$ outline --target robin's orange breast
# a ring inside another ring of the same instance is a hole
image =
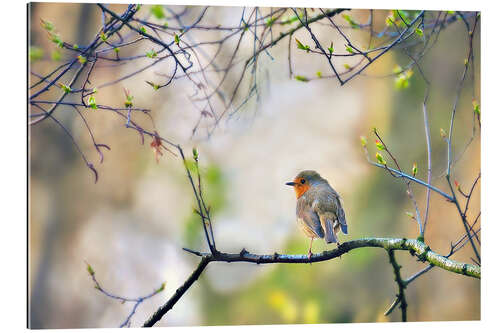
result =
[[[300,184],[300,183],[295,186],[294,185],[295,194],[296,192],[296,197],[297,199],[301,197],[308,189],[309,191],[310,185],[306,184]]]

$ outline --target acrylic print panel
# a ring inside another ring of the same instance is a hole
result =
[[[114,4],[29,3],[29,260],[28,325],[32,328],[68,328],[380,322],[479,320],[481,271],[480,142],[481,137],[480,52],[481,17],[479,12],[324,8],[232,7]]]

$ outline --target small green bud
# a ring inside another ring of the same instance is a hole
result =
[[[87,58],[81,55],[77,55],[79,56],[77,57],[79,62],[82,64],[85,64],[87,62]]]
[[[158,293],[164,290],[166,285],[166,282],[163,282],[159,288],[154,292],[157,293]]]
[[[472,102],[474,113],[477,114],[479,117],[480,115],[480,107],[476,100],[474,98]]]
[[[412,169],[412,173],[414,177],[417,175],[418,171],[417,163],[415,162],[414,161]]]
[[[179,45],[180,41],[180,39],[178,35],[176,33],[174,36],[174,40],[176,45]]]
[[[393,70],[394,75],[395,74],[399,74],[402,73],[403,69],[400,67],[402,66],[396,65]]]
[[[90,264],[87,263],[87,270],[90,275],[93,276],[95,275],[95,271],[93,269]]]
[[[310,47],[307,45],[302,44],[297,38],[295,38],[298,50],[299,49],[304,50],[308,52],[310,51]]]
[[[387,163],[381,154],[377,152],[375,156],[376,156],[376,158],[380,164],[383,164],[385,166]]]
[[[146,56],[149,58],[155,58],[157,55],[156,51],[154,51],[153,48],[150,52],[146,52]]]
[[[384,145],[381,141],[377,140],[375,140],[375,144],[379,151],[380,150],[382,151],[385,150],[385,146]]]
[[[194,160],[197,161],[198,159],[198,152],[196,148],[194,146],[192,150]]]
[[[155,91],[159,89],[159,85],[155,83],[150,81],[146,81],[146,83],[150,85]]]
[[[54,26],[52,22],[46,21],[42,19],[40,19],[42,27],[46,30],[48,31],[52,31],[54,30]]]
[[[72,91],[71,87],[68,86],[64,84],[61,84],[60,86],[62,90],[66,93],[70,93]]]
[[[328,47],[328,51],[330,52],[330,57],[334,51],[333,44],[333,43],[332,41],[330,47]]]
[[[304,82],[308,82],[309,80],[309,79],[305,77],[300,75],[296,75],[294,78],[298,81]]]
[[[97,106],[96,101],[94,96],[93,95],[89,97],[88,102],[87,104],[93,109],[97,109]]]

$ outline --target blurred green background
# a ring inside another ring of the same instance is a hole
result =
[[[359,143],[359,135],[368,136],[371,155],[375,154],[371,129],[375,125],[405,171],[416,161],[424,178],[426,151],[422,112],[425,83],[415,69],[407,89],[396,89],[395,76],[388,76],[396,66],[403,66],[410,61],[402,51],[389,52],[361,75],[341,88],[336,80],[296,81],[288,77],[287,46],[286,41],[269,50],[275,60],[262,56],[259,77],[263,88],[260,103],[250,102],[232,119],[224,122],[209,140],[202,134],[190,137],[200,113],[189,104],[190,83],[179,79],[168,88],[155,91],[144,82],[158,80],[157,72],[170,73],[170,65],[162,63],[128,80],[99,90],[96,96],[100,104],[122,105],[124,87],[130,90],[137,106],[151,109],[159,134],[185,146],[187,153],[195,146],[199,150],[207,202],[211,205],[218,249],[229,252],[246,248],[249,252],[305,254],[309,242],[296,226],[294,192],[283,184],[304,169],[316,169],[343,197],[350,233],[339,241],[368,236],[417,238],[417,226],[405,213],[413,210],[403,182],[368,164]],[[82,122],[71,108],[60,107],[54,115],[68,127],[101,176],[97,185],[69,139],[50,119],[30,128],[30,201],[29,240],[30,326],[36,328],[116,327],[125,319],[133,304],[116,302],[95,290],[84,261],[90,263],[104,289],[122,296],[135,297],[149,293],[166,281],[165,291],[141,305],[132,320],[132,326],[140,326],[155,309],[166,301],[196,267],[198,259],[183,251],[182,247],[207,250],[198,218],[193,212],[194,200],[181,160],[166,153],[157,164],[149,142],[142,146],[137,133],[125,128],[122,119],[104,111],[84,111],[97,141],[110,146],[101,165]],[[385,250],[364,248],[343,255],[341,259],[310,265],[275,264],[271,265],[212,263],[189,291],[161,321],[160,325],[210,325],[400,321],[399,308],[386,318],[383,314],[398,292]],[[422,65],[432,84],[428,105],[433,152],[434,185],[445,190],[446,145],[439,135],[440,128],[448,129],[456,85],[462,72],[469,44],[463,22],[456,22],[443,30],[436,45],[425,55]],[[407,287],[409,321],[480,320],[480,281],[434,268]],[[101,16],[97,6],[89,4],[34,3],[30,5],[30,70],[44,75],[71,55],[49,41],[39,23],[41,18],[53,22],[64,41],[85,45],[99,31]],[[464,231],[455,208],[433,193],[425,241],[438,253],[448,254],[450,243],[460,237]],[[453,147],[456,156],[464,150],[472,132],[472,90],[480,97],[479,37],[475,38],[475,86],[467,79],[458,105]],[[452,178],[469,188],[480,169],[480,139],[479,133],[454,168]],[[322,58],[302,52],[292,52],[295,74],[314,76],[316,72],[329,73],[328,63]],[[211,7],[204,20],[207,24],[238,25],[241,7]],[[97,67],[91,83],[96,86],[130,73],[139,63],[131,62],[121,66]],[[407,253],[397,252],[404,278],[426,266]],[[318,34],[342,48],[343,39],[329,27],[316,25]],[[365,32],[348,31],[356,44],[366,48],[368,37]],[[375,30],[382,30],[389,11],[376,10]],[[353,10],[349,14],[361,23],[367,21],[369,10]],[[468,246],[453,257],[457,260],[470,262],[472,250]],[[471,218],[480,211],[479,187],[471,204]],[[413,186],[422,212],[424,207],[425,190]],[[314,241],[313,253],[332,248],[320,240]],[[142,44],[130,52],[140,54],[150,50],[152,45]],[[294,36],[313,45],[306,31],[300,31]],[[226,61],[231,52],[230,43],[219,59]],[[209,36],[192,31],[189,36],[195,40]],[[242,48],[248,52],[254,45],[245,39]],[[152,6],[143,6],[141,13],[147,15]],[[109,5],[119,13],[124,5]],[[186,22],[196,19],[197,8]],[[46,98],[58,96],[56,88]],[[179,13],[184,7],[169,7]]]

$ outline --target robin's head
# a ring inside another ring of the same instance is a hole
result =
[[[293,186],[296,194],[297,198],[301,197],[310,187],[325,181],[316,171],[310,170],[306,170],[299,173],[295,178],[293,182],[287,182],[286,185]]]

